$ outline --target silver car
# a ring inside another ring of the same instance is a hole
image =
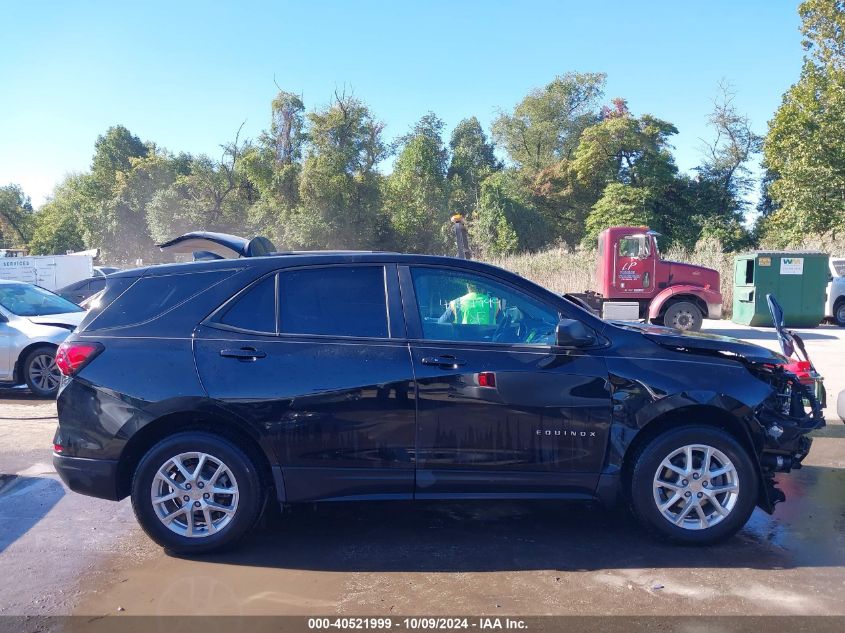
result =
[[[26,384],[33,394],[42,397],[53,397],[58,389],[61,375],[55,363],[55,355],[57,347],[81,321],[85,314],[85,310],[61,297],[40,287],[23,282],[0,280],[0,382],[15,384]]]

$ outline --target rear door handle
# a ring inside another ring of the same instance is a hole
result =
[[[425,365],[434,366],[444,369],[456,369],[466,364],[465,361],[456,358],[450,355],[442,355],[444,356],[427,357],[423,357],[420,362]]]
[[[244,347],[239,349],[224,349],[220,350],[221,357],[234,358],[244,361],[252,361],[266,357],[266,353],[251,347]]]

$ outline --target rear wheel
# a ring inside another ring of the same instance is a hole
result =
[[[29,352],[22,365],[23,378],[31,392],[38,397],[49,398],[55,397],[58,390],[61,378],[61,373],[55,363],[56,348],[48,345],[41,345]]]
[[[687,426],[668,431],[651,440],[636,458],[630,480],[630,499],[635,514],[646,527],[676,541],[695,544],[708,544],[731,536],[744,526],[755,507],[759,486],[759,479],[751,457],[733,436],[722,430],[703,426]]]
[[[836,325],[840,327],[845,327],[845,299],[839,299],[836,303],[833,310],[833,319]]]
[[[685,301],[681,301],[669,305],[664,314],[663,321],[665,326],[671,327],[683,331],[700,331],[703,321],[703,314],[697,306],[690,302]]]
[[[155,445],[139,463],[132,480],[132,503],[136,516],[147,534],[159,545],[177,553],[196,554],[220,550],[233,544],[251,528],[259,516],[262,498],[260,478],[255,464],[239,447],[224,438],[202,431],[177,433]]]

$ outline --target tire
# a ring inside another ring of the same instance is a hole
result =
[[[203,431],[180,432],[163,440],[150,449],[138,464],[132,479],[131,494],[134,512],[143,529],[151,539],[169,551],[180,554],[204,554],[230,547],[246,534],[258,520],[262,506],[263,494],[257,466],[237,445],[222,437]],[[203,464],[198,478],[195,470],[204,454]],[[158,502],[153,501],[154,493],[166,499]],[[210,487],[231,492],[211,492]],[[161,474],[168,473],[167,482]],[[187,505],[197,509],[186,510]]]
[[[663,317],[663,322],[665,326],[674,328],[683,331],[700,331],[703,321],[703,314],[699,308],[693,303],[685,301],[679,301],[668,306]]]
[[[757,469],[746,449],[732,436],[725,431],[705,426],[685,426],[664,432],[649,442],[635,458],[629,484],[630,501],[634,514],[647,529],[676,542],[702,545],[714,543],[732,536],[744,526],[755,507],[759,490],[759,478]],[[683,470],[687,462],[686,447],[690,447],[693,466],[699,468],[683,475],[666,467],[666,461],[671,457],[670,465]],[[712,477],[703,474],[702,461],[710,448],[709,472],[716,472],[721,468],[732,468],[727,473]],[[713,495],[714,485],[723,491]],[[727,513],[723,514],[716,508],[716,503]]]
[[[29,389],[35,396],[43,398],[52,398],[56,396],[60,384],[61,374],[55,363],[56,347],[48,345],[41,345],[36,347],[29,352],[21,365],[23,379]]]
[[[840,298],[834,306],[833,311],[833,320],[836,325],[840,327],[845,327],[845,299]]]

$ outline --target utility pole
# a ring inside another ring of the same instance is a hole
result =
[[[457,248],[457,257],[463,259],[471,259],[471,253],[468,242],[468,236],[465,221],[463,215],[459,214],[455,214],[450,217],[453,226]]]

